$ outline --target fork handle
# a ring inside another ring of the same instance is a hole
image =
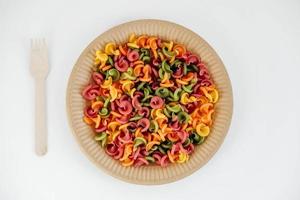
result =
[[[47,150],[47,138],[46,117],[46,87],[45,78],[41,77],[36,77],[35,80],[35,109],[35,150],[37,155],[41,156],[46,154]]]

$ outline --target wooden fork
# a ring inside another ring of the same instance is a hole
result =
[[[31,63],[30,70],[33,77],[35,81],[35,150],[37,155],[41,156],[46,154],[47,150],[47,138],[46,115],[46,80],[48,73],[49,69],[48,62],[48,54],[47,47],[45,39],[31,39]]]

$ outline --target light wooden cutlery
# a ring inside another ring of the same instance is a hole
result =
[[[41,156],[46,154],[47,150],[47,136],[46,113],[46,80],[48,73],[49,69],[48,60],[48,54],[47,47],[45,39],[31,39],[31,57],[30,70],[33,77],[35,81],[35,150],[37,155]]]

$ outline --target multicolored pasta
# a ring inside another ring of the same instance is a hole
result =
[[[118,45],[112,42],[106,44],[104,50],[97,50],[95,56],[94,70],[91,76],[91,82],[83,89],[82,94],[87,103],[83,120],[94,129],[96,141],[105,149],[106,153],[115,159],[120,161],[123,166],[138,166],[156,164],[164,167],[171,163],[183,163],[189,160],[190,155],[194,150],[196,145],[202,144],[209,135],[213,121],[215,106],[219,98],[218,91],[205,64],[200,57],[188,51],[184,45],[177,44],[172,41],[165,41],[155,36],[139,35],[131,34],[127,43]]]

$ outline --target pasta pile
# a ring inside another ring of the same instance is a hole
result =
[[[120,161],[123,166],[136,166],[148,165],[152,163],[164,167],[171,163],[183,163],[189,160],[190,155],[194,150],[194,146],[203,143],[209,134],[213,121],[214,107],[219,97],[218,92],[205,65],[198,56],[190,52],[182,44],[176,44],[172,41],[165,41],[155,36],[139,35],[131,34],[127,43],[119,45],[112,43],[107,43],[103,51],[96,51],[94,67],[90,84],[84,88],[82,95],[87,101],[87,105],[84,111],[84,121],[95,130],[95,139],[105,150],[108,155]]]

